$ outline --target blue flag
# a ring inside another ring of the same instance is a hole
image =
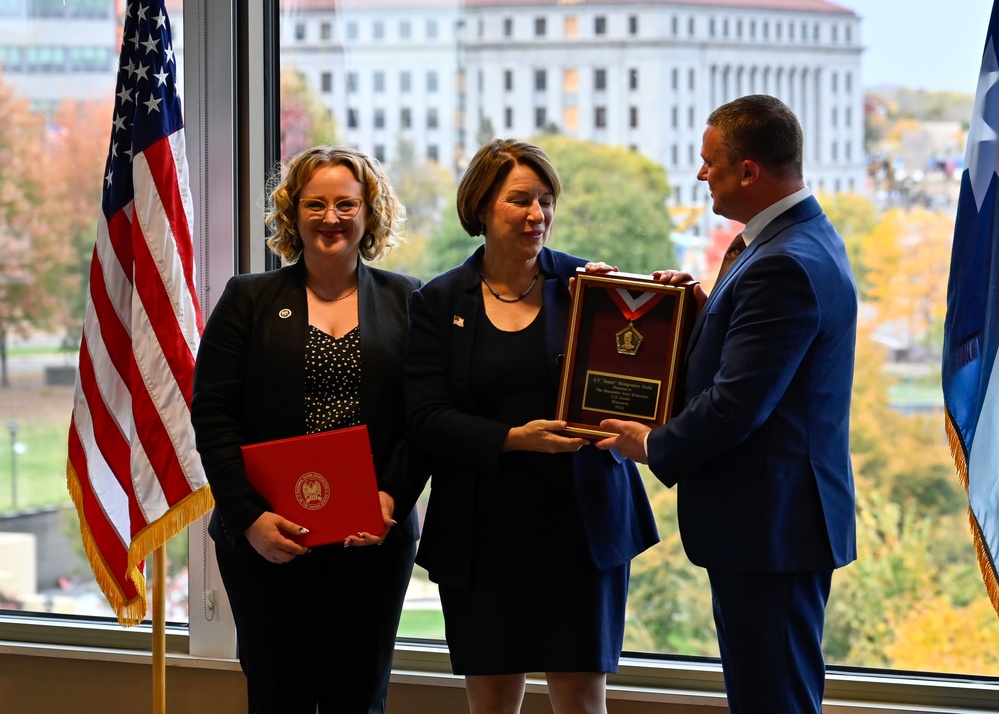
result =
[[[955,227],[948,290],[942,365],[942,379],[948,433],[957,468],[968,491],[971,523],[983,577],[994,607],[999,611],[999,583],[994,556],[999,552],[999,375],[996,371],[996,356],[999,343],[999,175],[999,28],[999,4],[994,3],[987,34],[973,113],[970,124]]]

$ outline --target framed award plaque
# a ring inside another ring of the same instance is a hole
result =
[[[651,276],[617,272],[592,275],[578,268],[567,336],[556,418],[568,421],[567,435],[598,439],[614,435],[599,428],[600,421],[610,418],[635,421],[654,427],[664,424],[678,409],[678,388],[688,339],[697,311],[691,283],[669,285],[654,281]]]

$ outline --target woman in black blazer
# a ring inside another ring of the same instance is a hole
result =
[[[198,446],[217,505],[209,526],[236,623],[240,662],[247,679],[250,712],[319,712],[383,713],[398,622],[415,555],[417,525],[413,507],[425,481],[409,444],[401,395],[409,294],[420,285],[417,279],[371,268],[360,259],[373,260],[395,241],[404,213],[382,171],[370,158],[349,148],[320,146],[293,157],[270,196],[271,249],[292,264],[272,272],[232,277],[208,321],[197,358],[192,414]],[[342,543],[308,549],[295,542],[301,527],[276,513],[246,479],[239,447],[243,445],[358,425],[368,426],[387,535],[359,533]]]
[[[570,304],[569,279],[587,261],[545,248],[561,184],[554,168],[540,148],[523,142],[496,140],[483,147],[472,160],[458,189],[458,214],[469,235],[484,235],[484,245],[461,265],[431,281],[412,296],[406,395],[413,437],[433,458],[431,494],[418,559],[439,586],[453,671],[464,675],[472,712],[519,712],[527,672],[545,672],[555,714],[605,712],[605,673],[616,671],[622,645],[630,559],[658,541],[654,518],[635,464],[610,452],[601,452],[584,440],[559,435],[567,424],[553,419]]]

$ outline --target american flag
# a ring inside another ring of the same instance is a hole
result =
[[[182,115],[169,22],[163,0],[129,0],[126,6],[113,120],[96,243],[92,260],[68,452],[67,483],[79,515],[83,543],[97,581],[123,626],[135,625],[145,617],[147,601],[143,567],[145,558],[214,505],[196,447],[190,417],[193,371],[203,323],[194,283],[193,225]]]
[[[944,332],[942,375],[947,429],[958,472],[968,492],[970,523],[984,580],[994,607],[999,611],[999,579],[996,568],[996,557],[999,552],[999,363],[996,359],[999,345],[999,157],[999,1],[993,7],[987,33],[974,108],[968,134],[966,156],[955,223]]]

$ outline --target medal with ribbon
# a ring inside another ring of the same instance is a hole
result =
[[[661,301],[666,296],[663,292],[643,291],[636,297],[628,290],[624,288],[609,288],[608,291],[612,299],[628,322],[626,326],[615,334],[617,351],[620,354],[632,356],[636,355],[644,338],[635,327],[634,322],[645,314]]]

